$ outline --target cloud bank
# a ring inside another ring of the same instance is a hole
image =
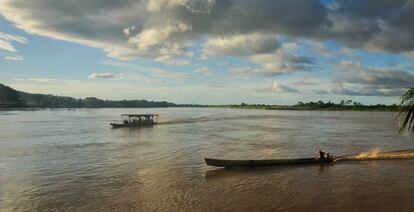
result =
[[[373,68],[365,67],[360,64],[348,61],[344,61],[337,65],[346,72],[336,77],[332,80],[333,85],[332,92],[336,94],[346,95],[369,96],[400,96],[409,88],[414,86],[414,75],[397,67],[380,68],[374,67]]]
[[[253,0],[125,0],[111,1],[89,0],[56,1],[40,0],[3,0],[0,4],[0,14],[20,28],[31,33],[79,43],[103,49],[109,56],[124,59],[143,57],[155,58],[162,62],[170,62],[179,59],[183,65],[192,55],[190,48],[195,42],[204,42],[204,53],[209,56],[222,55],[244,56],[252,54],[270,53],[277,49],[279,45],[275,38],[279,36],[308,39],[317,41],[334,40],[353,48],[361,48],[375,51],[396,52],[400,53],[414,51],[414,2],[409,0],[397,0],[335,1],[329,4],[323,4],[318,0]],[[11,51],[15,50],[3,36],[0,40],[1,48]]]
[[[306,85],[316,94],[362,95],[369,96],[398,96],[407,88],[413,86],[414,78],[409,70],[396,67],[367,67],[357,63],[351,54],[356,50],[365,50],[369,52],[381,52],[404,55],[411,58],[414,54],[414,0],[366,0],[362,1],[340,0],[327,1],[313,0],[119,0],[115,1],[87,0],[54,1],[46,0],[0,0],[0,14],[19,28],[29,33],[81,44],[101,49],[110,57],[125,60],[140,58],[148,58],[160,63],[176,65],[189,65],[196,59],[236,58],[244,60],[243,66],[234,66],[230,71],[233,76],[242,77],[275,77],[285,74],[304,74],[317,70],[321,70],[320,59],[349,54],[347,58],[353,58],[353,62],[342,62],[334,68],[343,69],[342,74],[335,74],[330,83],[331,89],[314,85]],[[17,53],[16,44],[25,44],[29,40],[20,36],[0,32],[0,49],[9,52]],[[176,72],[153,68],[148,75],[160,78],[174,80],[194,80],[193,76],[184,71]],[[280,81],[276,81],[268,91],[276,93],[296,93],[304,90],[305,84],[295,85]],[[197,64],[192,72],[202,74],[207,78],[217,69]],[[88,79],[118,79],[122,76],[112,73],[92,73]],[[307,43],[320,58],[297,50],[300,42]],[[333,41],[340,44],[342,51],[334,51],[323,44],[327,41]],[[21,60],[19,56],[7,56],[7,60]]]

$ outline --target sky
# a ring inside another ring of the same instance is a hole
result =
[[[164,100],[177,103],[224,104],[256,103],[261,104],[294,104],[298,102],[351,100],[369,104],[397,104],[402,93],[414,85],[414,0],[206,0],[29,0],[0,0],[0,82],[19,90],[34,93],[44,93],[82,98],[92,96],[110,100],[133,99]]]

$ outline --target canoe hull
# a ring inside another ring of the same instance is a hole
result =
[[[110,123],[110,124],[113,128],[117,128],[126,127],[125,124],[124,124]]]
[[[155,125],[156,125],[156,123],[148,124],[130,124],[114,123],[110,123],[110,124],[113,128],[117,128],[132,127],[151,127]]]
[[[248,166],[246,167],[253,166],[277,166],[296,165],[311,164],[332,163],[334,162],[334,158],[322,159],[308,158],[296,159],[290,159],[268,160],[223,160],[217,159],[205,158],[205,160],[206,164],[210,166],[223,167],[239,167]]]

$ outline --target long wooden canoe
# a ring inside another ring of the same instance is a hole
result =
[[[264,160],[224,160],[208,158],[205,158],[205,160],[206,164],[210,166],[223,167],[231,167],[252,166],[273,166],[294,165],[308,164],[329,163],[333,163],[335,159],[333,158],[322,159],[312,158],[290,159],[286,159]]]

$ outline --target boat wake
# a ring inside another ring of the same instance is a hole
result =
[[[177,119],[166,121],[160,122],[157,124],[164,124],[162,125],[171,124],[177,124],[196,123],[206,122],[217,121],[231,120],[248,119],[252,119],[269,118],[269,116],[261,115],[249,115],[245,116],[204,116],[191,118]]]
[[[385,160],[410,159],[414,159],[414,149],[405,150],[401,150],[388,152],[381,152],[378,148],[367,152],[363,152],[359,154],[354,155],[350,155],[338,157],[336,161],[356,161],[375,160]]]

